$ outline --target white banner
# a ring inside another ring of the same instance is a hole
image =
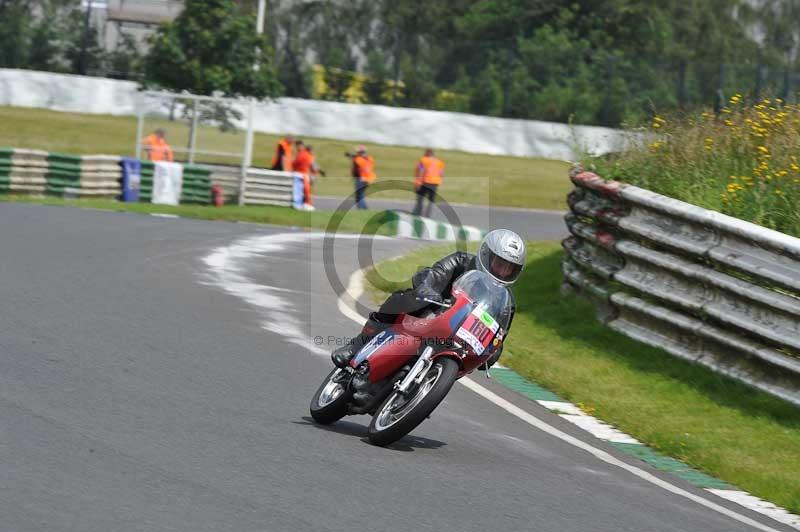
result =
[[[290,98],[280,98],[256,105],[254,116],[254,129],[259,132],[278,134],[291,133],[297,135],[394,145],[439,148],[500,155],[540,157],[565,160],[577,160],[579,151],[597,155],[622,150],[633,137],[632,133],[608,128],[589,126],[571,126],[559,123],[489,117],[459,113],[370,105],[362,105]],[[148,115],[167,116],[169,106],[161,102],[146,103],[134,82],[42,72],[8,69],[0,69],[0,105],[47,108],[52,110],[115,115],[136,115],[140,105],[147,105]],[[236,126],[245,127],[247,106],[244,102],[237,106],[244,118]]]
[[[172,162],[155,162],[152,189],[151,202],[156,204],[179,205],[182,188],[182,179],[183,167],[181,164]]]

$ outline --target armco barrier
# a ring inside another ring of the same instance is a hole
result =
[[[571,210],[565,219],[572,236],[564,240],[565,257],[562,267],[565,287],[593,297],[598,303],[600,319],[618,332],[710,368],[800,406],[800,239],[638,188],[603,179],[576,167],[569,174],[576,187],[567,200]]]
[[[451,241],[461,240],[466,241],[480,241],[486,233],[476,227],[466,226],[456,226],[443,222],[403,212],[386,210],[386,219],[391,233],[395,236],[428,240]]]
[[[6,180],[7,191],[12,193],[25,194],[44,194],[47,186],[48,153],[43,151],[22,149],[12,149],[8,151],[10,158]]]
[[[47,180],[46,191],[47,195],[62,196],[80,196],[81,188],[81,157],[77,156],[57,153],[49,153],[47,157],[48,166],[46,177]]]
[[[98,197],[117,198],[121,193],[120,182],[122,175],[121,158],[118,156],[106,155],[81,156],[80,169],[80,188],[82,197]]]
[[[248,168],[243,192],[244,204],[292,206],[294,177],[292,173],[252,168]]]
[[[242,172],[241,167],[237,166],[214,165],[206,164],[199,164],[198,166],[209,170],[212,185],[219,185],[223,188],[225,204],[236,204],[238,200],[239,190]]]
[[[114,155],[87,155],[81,156],[24,149],[0,148],[0,193],[45,194],[63,197],[100,197],[117,198],[121,195],[122,158]],[[183,167],[183,183],[181,203],[209,204],[211,200],[210,190],[213,183],[222,185],[227,203],[237,203],[241,185],[241,168],[216,165],[185,165]],[[249,168],[244,186],[245,204],[291,206],[293,194],[293,174],[262,169]],[[142,161],[141,176],[140,201],[149,202],[151,197],[153,174],[153,162]]]

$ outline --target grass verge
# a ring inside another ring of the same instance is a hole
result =
[[[436,154],[446,162],[446,178],[438,193],[449,202],[564,210],[566,195],[572,187],[567,176],[567,163],[546,159],[484,155],[439,149]],[[36,149],[78,154],[112,154],[133,156],[135,147],[137,124],[136,117],[68,113],[37,109],[0,106],[0,146]],[[314,194],[343,197],[354,193],[349,160],[343,154],[354,149],[356,142],[304,137],[305,141],[313,145],[318,161],[329,177],[319,179]],[[422,153],[421,148],[382,145],[365,143],[375,160],[379,180],[398,179],[407,181],[408,189],[382,192],[372,197],[412,200],[413,168]],[[200,127],[197,136],[197,149],[239,153],[243,152],[244,132],[224,133],[213,127]],[[163,127],[173,148],[186,147],[189,134],[187,123],[147,118],[147,130]],[[254,165],[264,167],[269,166],[279,136],[256,133],[254,147]],[[240,164],[235,158],[211,157],[197,161]]]
[[[558,243],[531,243],[526,270],[514,289],[519,306],[503,358],[504,364],[576,404],[589,413],[612,424],[655,449],[796,513],[800,513],[800,410],[784,402],[632,340],[603,326],[596,321],[592,304],[579,299],[559,296],[561,253]],[[419,266],[428,265],[454,249],[451,245],[421,249],[407,256],[379,264],[366,276],[376,301],[382,300],[388,292],[408,285],[408,279]]]
[[[122,202],[111,199],[66,199],[47,197],[0,195],[0,202],[15,202],[88,208],[124,212],[173,214],[181,217],[210,220],[238,221],[256,223],[326,230],[334,215],[341,217],[337,231],[342,232],[378,234],[388,234],[382,212],[363,210],[351,210],[341,216],[332,211],[299,211],[291,208],[275,206],[240,206],[228,205],[220,207],[201,205],[183,205],[175,206],[146,203],[132,203]]]

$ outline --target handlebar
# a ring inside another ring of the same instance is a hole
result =
[[[452,307],[452,304],[451,304],[444,302],[440,302],[426,298],[419,298],[420,300],[430,304],[434,304],[444,308],[448,308],[448,309]]]

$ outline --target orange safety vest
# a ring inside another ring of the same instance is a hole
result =
[[[300,149],[297,154],[296,157],[292,163],[292,170],[307,175],[309,174],[312,166],[313,161],[313,157],[306,149]]]
[[[154,134],[147,135],[141,144],[146,151],[148,160],[156,162],[159,161],[167,161],[172,162],[174,159],[173,152],[169,144],[163,139]]]
[[[417,172],[417,185],[421,184],[440,185],[444,174],[444,163],[436,157],[423,156],[419,161]]]
[[[272,169],[286,171],[290,171],[292,168],[292,153],[293,149],[292,144],[285,139],[283,139],[278,143],[272,162]]]
[[[359,179],[369,184],[373,183],[377,177],[374,171],[374,159],[368,155],[366,157],[358,155],[352,159],[358,170]]]

